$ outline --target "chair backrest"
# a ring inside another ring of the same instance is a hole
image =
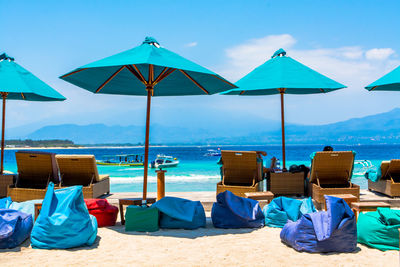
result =
[[[57,163],[54,153],[34,151],[17,151],[15,154],[17,163],[18,173],[17,187],[45,188],[50,181],[56,184],[58,184],[60,180],[59,177],[59,172]]]
[[[254,177],[257,182],[258,177],[257,153],[254,151],[227,151],[223,150],[221,153],[221,157],[223,165],[223,184],[240,185],[253,185]]]
[[[321,152],[316,152],[312,160],[312,164],[310,176],[310,182],[316,183],[327,184],[347,184],[351,178],[354,164],[354,153],[351,151],[323,151]]]
[[[393,178],[399,178],[400,176],[400,159],[393,159],[389,161],[382,161],[381,166],[381,170],[382,178],[386,178],[385,179],[392,177]]]
[[[85,186],[90,184],[93,182],[97,182],[100,180],[94,155],[63,155],[55,155],[59,166],[62,183],[62,185],[69,185],[67,186],[76,185],[83,185]]]

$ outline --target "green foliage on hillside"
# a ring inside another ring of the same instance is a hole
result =
[[[27,139],[23,140],[6,140],[4,144],[8,147],[79,147],[79,145],[74,144],[74,142],[70,140],[61,140],[57,139],[51,140],[36,140]]]

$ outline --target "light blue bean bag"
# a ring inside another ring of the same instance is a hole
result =
[[[152,207],[156,207],[160,212],[160,219],[159,223],[161,228],[180,229],[196,229],[200,227],[205,227],[206,223],[206,218],[204,209],[200,201],[193,201],[181,198],[171,197],[164,197],[152,205]]]
[[[28,238],[31,232],[33,224],[32,215],[28,214],[16,210],[8,209],[0,209],[0,249],[6,249],[13,248],[18,246]]]
[[[57,190],[54,191],[54,184],[51,182],[48,187],[42,206],[40,213],[34,225],[31,235],[31,244],[33,248],[52,249],[64,249],[82,246],[89,246],[93,244],[97,235],[97,222],[95,217],[89,214],[84,201],[82,191],[82,186],[74,186]]]
[[[317,212],[312,202],[311,198],[308,198],[301,200],[294,199],[286,197],[277,197],[272,200],[271,203],[264,207],[263,212],[265,216],[265,225],[270,227],[274,227],[281,228],[289,221],[296,221],[304,214],[315,212]]]
[[[32,215],[33,220],[35,220],[35,209],[34,207],[36,203],[42,203],[43,200],[39,199],[40,200],[32,200],[21,202],[13,202],[9,205],[9,209],[13,209],[16,210]]]

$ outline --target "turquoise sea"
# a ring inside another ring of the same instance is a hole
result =
[[[216,183],[220,180],[219,167],[217,164],[218,157],[208,157],[203,155],[210,149],[215,149],[219,148],[229,150],[262,150],[268,153],[265,162],[272,156],[281,158],[281,146],[253,146],[190,146],[150,147],[150,161],[154,160],[157,154],[164,154],[173,156],[178,158],[180,162],[179,166],[175,168],[168,168],[166,175],[166,191],[172,192],[185,191],[214,191],[216,187]],[[142,192],[143,167],[98,166],[99,173],[104,174],[109,174],[111,177],[111,192]],[[354,146],[338,145],[333,147],[336,150],[352,150],[356,152],[356,160],[369,160],[373,165],[378,166],[382,160],[389,160],[393,158],[400,158],[400,145],[362,145]],[[140,153],[144,152],[143,147],[136,147],[134,148],[95,148],[73,149],[46,149],[40,150],[63,154],[94,154],[97,159],[101,159],[105,155]],[[287,166],[294,164],[301,164],[310,165],[310,161],[309,156],[312,152],[322,150],[323,146],[317,145],[289,145],[287,148]],[[366,169],[360,164],[356,164],[353,176],[352,181],[365,189],[367,188],[367,182],[362,173]],[[15,150],[11,149],[5,151],[5,169],[13,172],[17,172],[17,168],[15,158]],[[156,174],[154,169],[150,169],[149,176],[149,191],[153,192],[156,191]]]

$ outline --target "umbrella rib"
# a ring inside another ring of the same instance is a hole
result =
[[[60,77],[61,78],[65,78],[73,74],[75,74],[79,72],[88,69],[86,68],[82,68],[84,69],[79,69],[66,74]]]
[[[234,87],[235,88],[239,88],[237,86],[222,78],[217,75],[211,75],[222,81],[228,84],[229,85]]]
[[[155,85],[171,74],[177,69],[170,68],[167,70],[166,71],[167,68],[165,68],[163,71],[166,70],[164,73],[162,73],[158,76],[154,82],[154,86]]]
[[[25,100],[25,96],[22,92],[21,95],[21,96],[23,100]]]
[[[144,84],[146,84],[146,81],[142,79],[142,78],[132,66],[128,65],[126,65],[127,69],[141,82]]]
[[[109,82],[120,72],[126,67],[124,66],[121,67],[113,74],[94,92],[97,93]]]
[[[133,67],[136,71],[140,77],[142,82],[143,83],[147,85],[147,83],[145,79],[144,78],[144,77],[135,64],[132,64]]]
[[[375,86],[369,90],[372,91],[376,88],[378,87],[376,86]]]
[[[209,92],[196,81],[188,74],[183,70],[179,69],[179,71],[180,71],[189,79],[201,89],[207,94],[209,94]]]
[[[244,89],[243,91],[241,91],[239,95],[243,95],[245,93]]]

